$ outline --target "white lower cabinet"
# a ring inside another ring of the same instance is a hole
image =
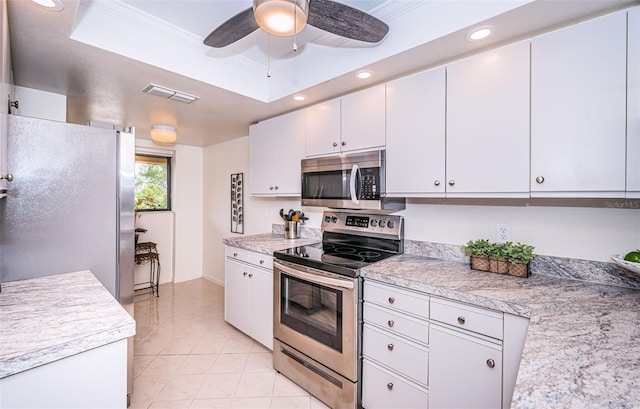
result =
[[[364,287],[363,319],[362,406],[367,409],[386,408],[506,408],[510,407],[528,324],[528,319],[375,281],[365,280]]]
[[[226,249],[225,274],[225,321],[247,334],[268,348],[273,349],[273,257],[229,246]]]
[[[430,334],[430,349],[431,357],[429,365],[429,408],[482,408],[493,409],[502,407],[502,343],[499,339],[491,341],[485,338],[471,336],[468,331],[453,330],[432,323],[429,330]]]

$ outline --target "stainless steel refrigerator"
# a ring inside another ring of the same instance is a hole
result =
[[[7,115],[7,171],[13,175],[13,180],[6,184],[8,195],[0,200],[0,281],[4,282],[89,269],[133,317],[134,273],[134,178],[135,144],[133,132],[124,132],[12,115]],[[133,337],[129,341],[128,378],[128,396],[133,392]]]

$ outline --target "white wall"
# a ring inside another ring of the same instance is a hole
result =
[[[15,98],[19,103],[19,108],[13,113],[23,116],[45,119],[62,122],[66,122],[66,108],[67,96],[29,88],[15,86]]]
[[[204,216],[203,220],[204,228],[204,256],[203,277],[220,284],[224,284],[224,246],[222,242],[223,238],[238,236],[238,234],[230,232],[230,220],[231,202],[229,198],[230,186],[230,174],[235,173],[244,173],[245,192],[244,193],[245,235],[271,232],[271,225],[281,220],[278,214],[280,208],[300,208],[300,200],[261,198],[250,197],[250,190],[248,136],[204,148]]]
[[[137,151],[141,149],[148,153],[152,151],[163,152],[173,156],[172,165],[172,212],[138,212],[136,227],[146,228],[150,230],[139,238],[144,241],[152,241],[158,244],[162,267],[160,282],[179,282],[202,277],[203,245],[202,216],[203,212],[203,148],[183,145],[177,145],[169,147],[161,147],[148,140],[136,139]],[[141,273],[137,273],[143,266],[137,268],[136,279]]]

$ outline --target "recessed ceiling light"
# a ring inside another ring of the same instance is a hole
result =
[[[475,41],[483,39],[491,35],[496,31],[496,27],[491,25],[476,27],[468,32],[466,36],[467,41]]]
[[[52,11],[60,11],[64,9],[64,5],[61,0],[33,0],[31,1],[38,5]]]
[[[360,79],[367,79],[373,76],[373,71],[367,70],[361,70],[356,73],[356,77]]]
[[[307,96],[300,94],[293,96],[293,99],[297,101],[303,101],[307,98],[305,97]]]

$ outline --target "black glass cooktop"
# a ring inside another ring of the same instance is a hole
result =
[[[353,277],[358,276],[358,270],[370,264],[398,254],[397,252],[393,252],[377,249],[368,248],[346,243],[339,243],[323,242],[314,244],[290,248],[274,252],[274,258],[322,270]]]

